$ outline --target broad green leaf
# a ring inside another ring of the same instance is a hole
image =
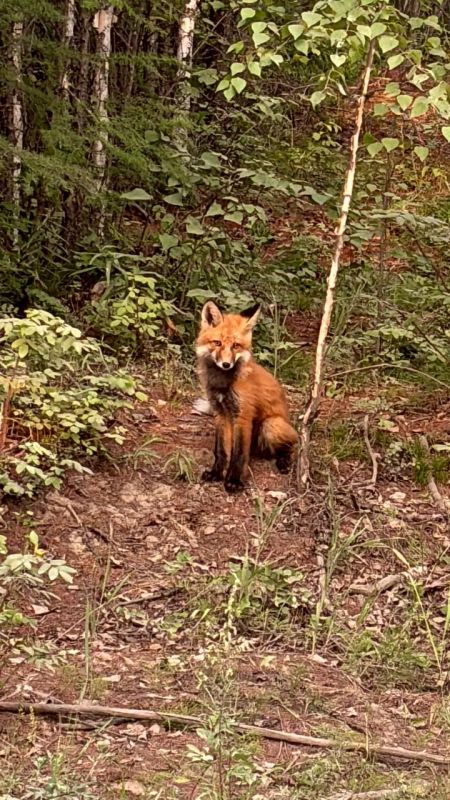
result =
[[[310,45],[310,44],[307,40],[303,39],[297,39],[294,44],[295,49],[304,54],[305,55],[307,55],[309,51]]]
[[[261,77],[261,66],[259,62],[255,61],[249,61],[247,65],[248,71],[253,75],[258,76],[256,77]]]
[[[227,76],[221,80],[216,89],[217,92],[222,91],[228,88],[230,84],[230,80]]]
[[[367,150],[368,152],[372,157],[376,155],[383,149],[383,145],[379,142],[373,142],[367,146]]]
[[[159,239],[161,246],[164,251],[168,251],[171,248],[178,245],[179,241],[178,237],[165,233],[159,234]]]
[[[450,142],[450,126],[445,126],[441,128],[441,131],[445,139]]]
[[[387,104],[381,103],[377,103],[375,104],[374,105],[374,115],[377,116],[384,116],[389,112],[390,108]]]
[[[242,8],[240,12],[241,19],[244,20],[249,19],[255,16],[256,12],[255,9],[251,8]]]
[[[190,215],[186,218],[186,233],[193,235],[204,235],[205,231],[198,219]]]
[[[409,20],[409,24],[412,30],[414,30],[418,29],[422,27],[424,23],[424,19],[417,17],[411,17]]]
[[[231,101],[234,97],[236,93],[235,89],[231,84],[223,93],[225,98],[227,101]]]
[[[231,81],[231,86],[235,89],[236,93],[240,94],[245,88],[247,84],[246,80],[240,77],[233,77]]]
[[[175,193],[164,196],[163,199],[165,202],[171,205],[182,206],[183,204],[183,198],[181,193],[179,192],[175,192]]]
[[[205,164],[214,168],[221,168],[221,162],[218,155],[211,151],[206,151],[201,154],[200,158]]]
[[[410,112],[410,117],[413,118],[423,115],[427,111],[429,104],[428,98],[421,96],[415,98],[415,99]]]
[[[263,44],[270,40],[270,35],[266,33],[262,32],[263,33],[254,33],[252,37],[255,47],[258,47]]]
[[[398,83],[399,82],[390,82],[390,83],[386,85],[385,92],[387,95],[391,96],[395,96],[399,94],[400,92],[400,87]]]
[[[216,202],[213,202],[206,212],[205,217],[216,216],[221,216],[225,214],[224,210],[220,204]]]
[[[245,64],[239,62],[235,62],[231,65],[230,72],[231,70],[231,75],[236,75],[245,71]]]
[[[346,55],[335,54],[330,55],[330,59],[335,66],[338,67],[345,63],[346,59]]]
[[[305,26],[300,24],[291,24],[289,25],[288,26],[288,30],[294,39],[297,39],[301,37],[305,30]]]
[[[363,40],[367,38],[370,39],[371,37],[371,30],[370,26],[366,25],[357,25],[356,29],[358,34],[362,37]]]
[[[264,21],[259,21],[251,24],[251,28],[253,33],[260,33],[266,30],[268,26],[268,23]]]
[[[414,153],[417,155],[421,162],[425,161],[429,153],[429,148],[424,146],[416,146],[414,149]]]
[[[397,96],[396,100],[398,104],[403,111],[407,109],[411,104],[413,100],[413,97],[409,95],[401,94]]]
[[[242,211],[236,210],[236,211],[228,213],[224,215],[224,219],[235,223],[240,225],[242,223],[243,219],[244,216]]]
[[[282,55],[278,53],[266,53],[266,57],[268,57],[272,63],[276,64],[278,67],[282,62],[283,64],[283,59],[284,60]]]
[[[332,45],[337,44],[341,42],[346,38],[347,34],[345,30],[341,29],[333,30],[330,36],[330,41]]]
[[[397,55],[391,56],[388,60],[388,66],[390,70],[394,69],[404,62],[404,56],[399,54],[395,54]]]
[[[20,359],[24,359],[27,355],[29,351],[29,345],[26,343],[22,343],[17,349],[18,355]]]
[[[397,138],[384,137],[386,138],[382,138],[381,142],[385,149],[388,153],[392,151],[398,147],[401,141]]]
[[[136,188],[132,190],[121,195],[121,199],[132,201],[137,201],[135,202],[151,200],[152,196],[145,190],[141,188]]]
[[[314,108],[320,104],[326,97],[326,92],[319,90],[320,91],[316,91],[310,96],[310,101]]]
[[[379,38],[378,41],[381,49],[383,53],[388,52],[398,46],[399,42],[397,38],[389,35],[384,35]]]
[[[301,16],[306,25],[310,28],[322,21],[322,15],[315,12],[303,12]]]
[[[370,30],[370,39],[373,39],[380,36],[385,33],[386,29],[387,31],[387,27],[384,23],[376,22],[371,25]]]

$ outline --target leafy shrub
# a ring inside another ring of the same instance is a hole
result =
[[[115,361],[104,356],[99,343],[83,336],[80,331],[46,311],[30,309],[24,319],[9,317],[0,318],[0,330],[3,346],[0,358],[0,400],[2,407],[0,434],[0,485],[6,494],[31,496],[40,485],[59,487],[64,472],[69,469],[86,470],[74,459],[78,456],[91,456],[102,451],[106,441],[123,441],[123,430],[113,422],[117,410],[129,405],[129,397],[144,398],[132,376],[117,368]]]

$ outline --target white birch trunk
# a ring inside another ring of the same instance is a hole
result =
[[[12,39],[10,49],[10,58],[14,75],[14,86],[11,97],[11,113],[10,136],[14,149],[11,165],[11,197],[14,208],[14,214],[17,222],[20,213],[21,195],[21,184],[23,137],[23,109],[21,92],[20,88],[22,79],[22,43],[24,26],[22,21],[13,22],[12,31]],[[13,245],[17,247],[19,236],[19,231],[16,223],[12,233]]]
[[[64,23],[63,38],[65,47],[69,49],[74,35],[75,19],[75,0],[67,0],[66,5],[66,9]],[[70,85],[69,82],[69,61],[65,56],[63,71],[61,78],[61,88],[63,96],[68,99]]]
[[[190,77],[192,65],[195,26],[195,22],[199,4],[199,0],[187,0],[184,9],[183,15],[180,21],[177,52],[177,59],[180,65],[178,76],[180,82],[179,103],[180,107],[184,112],[188,113],[190,109],[191,98],[190,87]]]
[[[114,21],[114,7],[110,5],[94,14],[93,26],[97,32],[97,51],[98,59],[94,79],[94,106],[98,117],[99,129],[98,137],[93,143],[93,159],[96,170],[96,180],[97,190],[100,191],[104,185],[106,172],[106,146],[108,139],[108,115],[107,104],[109,96],[109,79],[111,44],[111,32]]]

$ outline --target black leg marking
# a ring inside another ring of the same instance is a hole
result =
[[[292,446],[288,444],[285,444],[278,447],[275,453],[275,459],[276,465],[280,473],[285,474],[289,472],[291,466]]]
[[[226,463],[226,453],[224,448],[223,435],[223,430],[216,428],[214,452],[215,459],[212,468],[204,471],[202,475],[202,480],[206,482],[220,482],[223,477],[223,473]]]
[[[224,485],[227,492],[232,493],[238,492],[244,488],[244,484],[242,480],[242,475],[245,464],[244,437],[242,431],[238,430],[234,439],[231,457],[229,467],[225,479]]]

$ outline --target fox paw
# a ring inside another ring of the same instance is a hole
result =
[[[222,479],[222,475],[213,469],[207,469],[202,473],[201,480],[204,482],[220,482]]]
[[[228,477],[225,479],[224,486],[225,490],[229,493],[236,493],[242,491],[245,487],[243,483],[240,478]]]

